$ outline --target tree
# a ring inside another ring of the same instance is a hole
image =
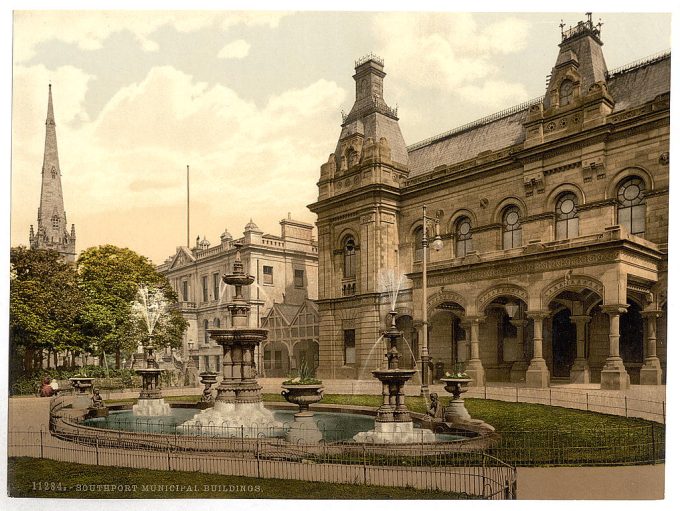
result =
[[[46,250],[34,250],[20,246],[11,249],[10,256],[11,268],[10,291],[10,338],[13,361],[23,354],[23,370],[29,372],[40,366],[36,356],[41,359],[43,350],[53,352],[69,350],[79,352],[85,349],[86,339],[80,334],[80,311],[85,299],[77,283],[77,276],[74,266],[64,261],[56,251]]]
[[[172,304],[177,303],[177,296],[165,276],[157,272],[155,267],[149,259],[129,249],[108,245],[90,248],[81,253],[77,262],[77,268],[81,289],[85,295],[85,305],[83,309],[83,331],[96,345],[100,352],[116,353],[116,368],[120,367],[121,353],[132,353],[143,338],[143,334],[132,314],[131,304],[135,298],[140,285],[162,289],[167,301]],[[168,327],[156,333],[154,340],[157,346],[179,347],[187,324],[176,307],[169,311]]]

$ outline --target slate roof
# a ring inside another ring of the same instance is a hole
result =
[[[442,165],[451,165],[470,159],[487,150],[495,151],[524,141],[525,133],[522,124],[527,114],[529,105],[544,100],[542,95],[541,97],[492,115],[442,134],[412,145],[407,148],[409,153],[409,177],[413,177],[433,171],[435,167]],[[607,87],[615,102],[614,112],[641,105],[652,100],[660,94],[670,91],[670,52],[669,52],[608,72]]]

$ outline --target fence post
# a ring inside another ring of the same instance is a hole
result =
[[[168,445],[167,454],[168,467],[168,471],[172,470],[171,469],[171,449],[170,445]]]
[[[99,464],[99,437],[96,437],[95,440],[95,444],[96,462],[97,467]]]
[[[486,401],[487,397],[487,387],[485,383],[484,388],[484,398]]]
[[[368,484],[367,483],[367,474],[366,455],[366,444],[362,445],[363,470],[364,478],[364,485]]]
[[[258,437],[256,441],[256,452],[257,472],[257,478],[261,478],[260,467],[260,456],[259,458],[260,450],[260,438]]]
[[[666,400],[662,401],[662,419],[664,424],[665,424],[666,414],[665,405],[665,401]]]
[[[44,458],[44,454],[43,437],[43,429],[41,425],[40,434],[40,457],[41,459]]]
[[[586,411],[589,411],[589,394],[587,393],[585,394],[586,398]]]
[[[244,426],[242,423],[240,430],[241,428],[241,438],[242,444],[241,448],[242,452],[245,450],[244,443]]]
[[[652,464],[656,466],[656,461],[657,455],[656,457],[655,434],[655,424],[656,423],[652,422],[651,427],[652,450]]]
[[[515,387],[516,391],[516,403],[519,403],[519,387],[517,386]]]

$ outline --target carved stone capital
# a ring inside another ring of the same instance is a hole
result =
[[[538,320],[542,320],[550,316],[550,312],[541,310],[536,310],[534,311],[526,311],[526,316],[531,319],[535,321]]]
[[[626,312],[629,306],[628,304],[611,304],[607,305],[603,305],[601,308],[602,311],[610,315],[618,315],[622,314]]]

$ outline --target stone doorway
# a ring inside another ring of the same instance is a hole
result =
[[[571,314],[570,310],[565,308],[556,313],[552,319],[552,368],[551,373],[554,378],[569,378],[571,368],[577,355],[576,344],[576,326],[571,320]]]

